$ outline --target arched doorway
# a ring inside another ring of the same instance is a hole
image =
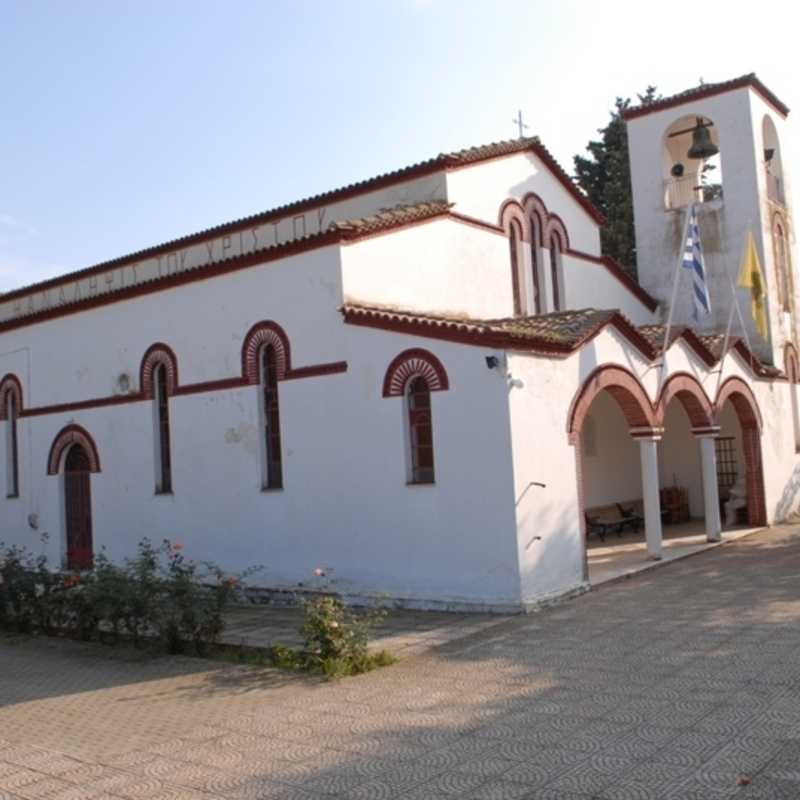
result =
[[[733,465],[734,481],[728,489],[738,484],[742,489],[746,502],[743,512],[744,518],[736,521],[755,527],[765,526],[767,522],[761,448],[761,416],[754,396],[749,386],[740,378],[730,377],[720,386],[714,406],[715,418],[720,426],[721,439],[731,441],[731,461]]]
[[[659,502],[657,447],[661,432],[657,424],[655,411],[643,386],[631,372],[618,365],[608,364],[597,368],[586,379],[573,400],[568,417],[569,442],[575,449],[580,521],[584,546],[584,578],[589,579],[587,536],[600,526],[607,508],[613,515],[620,506],[630,507],[633,501],[643,524],[648,556],[654,559],[661,558],[662,537]]]
[[[704,518],[707,541],[720,541],[721,534],[716,456],[716,440],[719,430],[714,423],[713,407],[705,391],[695,377],[685,372],[676,372],[668,378],[661,389],[657,406],[657,419],[664,432],[660,448],[659,460],[663,501],[668,522],[677,523]]]
[[[64,466],[64,491],[65,503],[67,567],[76,571],[90,568],[93,562],[92,522],[91,501],[91,467],[88,454],[81,444],[76,443],[71,446],[66,455]]]
[[[100,473],[100,463],[96,446],[90,434],[82,426],[71,424],[62,429],[53,442],[48,457],[48,475],[58,475],[63,469],[64,513],[64,542],[65,561],[68,569],[89,569],[93,562],[93,535],[91,489],[91,473]]]

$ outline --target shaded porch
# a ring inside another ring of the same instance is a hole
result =
[[[626,530],[620,536],[614,534],[607,537],[605,542],[593,538],[587,542],[587,560],[590,585],[595,586],[626,578],[652,568],[720,545],[726,542],[736,540],[763,528],[743,525],[723,530],[721,541],[708,542],[704,519],[692,519],[687,522],[664,525],[662,529],[662,560],[656,561],[649,557],[643,533]]]

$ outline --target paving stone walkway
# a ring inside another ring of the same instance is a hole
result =
[[[0,641],[0,800],[142,798],[146,800],[309,800],[313,798],[427,800],[614,800],[755,798],[777,800],[800,797],[800,531],[778,527],[619,584],[613,584],[542,613],[510,619],[363,677],[332,683],[188,658],[144,659],[96,647],[52,640]]]
[[[501,615],[393,610],[373,628],[370,647],[375,650],[387,649],[401,659],[417,655],[447,643],[490,628],[510,618]],[[233,607],[226,615],[226,628],[222,639],[225,644],[255,647],[269,647],[276,644],[292,647],[302,647],[303,638],[300,632],[303,622],[303,610],[299,607],[271,607],[255,605]]]

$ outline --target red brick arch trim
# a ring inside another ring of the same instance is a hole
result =
[[[689,417],[692,428],[703,429],[713,427],[713,406],[705,391],[696,378],[688,373],[675,373],[669,377],[661,389],[656,407],[659,425],[663,425],[667,408],[670,402],[677,398]]]
[[[90,465],[90,472],[98,474],[101,470],[97,447],[92,437],[85,429],[78,425],[73,424],[67,426],[61,430],[54,440],[49,452],[47,472],[48,475],[55,475],[59,473],[63,464],[65,454],[73,444],[79,444],[86,451]]]
[[[403,351],[393,359],[386,372],[383,384],[383,397],[402,396],[409,380],[413,377],[420,376],[425,378],[430,391],[440,391],[449,389],[449,380],[445,369],[440,360],[430,351],[420,348],[416,348]]]
[[[177,358],[173,350],[167,345],[163,343],[155,343],[148,348],[143,357],[140,367],[140,392],[147,397],[154,397],[154,382],[153,378],[156,368],[161,365],[165,365],[167,378],[167,392],[169,396],[174,395],[178,388],[178,367]]]
[[[565,225],[559,216],[555,214],[549,214],[548,216],[543,238],[543,246],[549,249],[553,236],[557,236],[560,242],[562,252],[570,249],[569,237]]]
[[[741,426],[743,430],[752,429],[760,431],[762,426],[762,419],[758,405],[751,389],[741,378],[733,376],[724,381],[720,387],[714,405],[715,416],[717,420],[726,401],[730,400],[734,407]]]
[[[512,220],[516,220],[519,224],[521,228],[523,241],[529,243],[531,240],[531,228],[530,221],[521,204],[516,199],[508,199],[501,205],[499,216],[499,223],[506,235],[510,235],[511,224]]]
[[[531,239],[536,239],[536,244],[541,247],[543,244],[543,237],[548,218],[548,214],[546,206],[539,196],[532,192],[526,194],[523,199],[523,204],[526,216],[530,221],[535,217],[538,222],[538,226],[531,225]],[[534,230],[537,234],[534,238]]]
[[[761,415],[751,388],[739,377],[730,377],[723,383],[718,392],[714,407],[717,417],[728,400],[732,403],[742,429],[742,441],[745,464],[745,474],[747,501],[748,523],[753,526],[762,526],[767,524],[766,503],[761,446]]]
[[[594,400],[601,391],[608,391],[617,402],[630,428],[643,430],[658,429],[655,412],[646,391],[639,380],[628,370],[618,365],[606,364],[595,369],[586,379],[576,393],[569,410],[567,428],[570,444],[576,444],[579,440],[580,432],[586,416]]]
[[[272,345],[275,349],[277,380],[285,380],[291,369],[291,355],[289,339],[282,327],[273,321],[262,321],[253,325],[246,335],[243,343],[241,356],[242,364],[242,375],[248,384],[257,384],[260,380],[260,363],[259,354],[262,348],[267,345]]]
[[[13,394],[15,401],[16,414],[20,417],[23,407],[23,396],[21,383],[15,374],[8,373],[0,381],[0,421],[5,421],[7,416],[8,396]]]
[[[800,363],[796,349],[791,343],[787,343],[784,349],[784,371],[786,375],[791,383],[796,383],[800,382]]]

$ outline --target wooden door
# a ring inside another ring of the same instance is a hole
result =
[[[67,548],[67,564],[70,569],[79,570],[91,568],[93,561],[90,468],[89,456],[81,445],[75,443],[68,452],[65,463],[65,493]]]

